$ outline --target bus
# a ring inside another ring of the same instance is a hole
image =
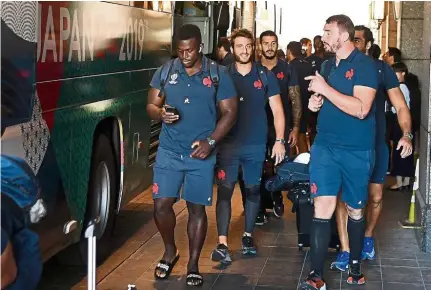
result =
[[[146,112],[147,91],[153,74],[158,67],[172,57],[174,51],[172,41],[175,29],[184,23],[195,23],[201,28],[207,56],[213,54],[215,41],[232,23],[220,23],[220,15],[224,4],[195,1],[191,2],[155,1],[114,1],[108,2],[94,1],[30,2],[10,1],[1,3],[1,86],[2,154],[10,154],[24,158],[34,171],[38,179],[42,195],[48,209],[48,215],[34,227],[40,237],[40,247],[45,261],[65,248],[77,250],[85,263],[86,244],[83,234],[89,221],[98,219],[96,233],[98,240],[98,262],[106,254],[104,245],[108,245],[116,215],[127,203],[152,183],[152,167],[155,161],[161,124],[150,120]],[[218,18],[212,17],[218,11]]]

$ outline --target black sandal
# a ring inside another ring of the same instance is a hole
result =
[[[177,254],[173,261],[170,263],[164,260],[160,260],[155,269],[154,274],[155,278],[159,280],[164,280],[168,279],[176,263],[178,262],[179,258],[180,257],[178,253]],[[157,274],[159,271],[159,275]],[[164,276],[160,276],[163,275],[164,273]]]
[[[188,286],[197,287],[201,287],[203,284],[203,278],[201,274],[198,273],[200,272],[189,272],[186,277],[186,282]]]

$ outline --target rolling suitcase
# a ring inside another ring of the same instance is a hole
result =
[[[296,214],[296,222],[298,234],[298,247],[301,251],[303,247],[310,247],[310,234],[312,219],[314,212],[313,200],[310,197],[310,187],[308,182],[303,182],[295,185],[288,193],[288,198],[293,202],[292,208],[292,212]],[[331,220],[331,237],[329,245],[330,248],[338,249],[340,248],[340,244],[335,217],[334,215]]]

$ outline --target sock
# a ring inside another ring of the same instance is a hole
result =
[[[318,273],[322,278],[325,258],[330,240],[331,232],[330,219],[323,219],[313,218],[311,228],[311,234],[310,238],[311,246],[310,252],[311,256],[311,269]]]
[[[363,242],[365,234],[365,229],[366,225],[365,220],[363,217],[359,220],[354,220],[349,217],[348,220],[347,229],[349,238],[350,254],[350,259],[349,263],[359,262],[361,259],[361,254],[363,246]]]
[[[404,177],[404,181],[402,183],[403,186],[408,186],[410,183],[410,177]]]

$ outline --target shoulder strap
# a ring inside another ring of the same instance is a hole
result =
[[[217,105],[217,95],[220,81],[219,72],[219,65],[215,62],[209,59],[207,65],[208,63],[209,74],[212,82],[214,86],[215,91],[214,92],[214,100]]]
[[[259,63],[256,63],[256,67],[257,71],[258,79],[261,81],[264,88],[265,97],[267,97],[268,89],[268,85],[267,70],[264,66]]]
[[[160,86],[161,88],[159,92],[158,97],[162,97],[164,94],[164,89],[167,81],[175,59],[172,59],[163,65],[160,71]]]

